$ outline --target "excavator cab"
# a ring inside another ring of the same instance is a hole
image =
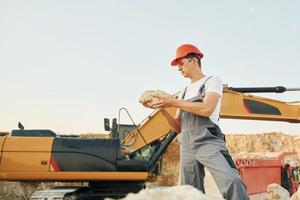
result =
[[[107,139],[99,138],[90,138],[68,137],[61,136],[50,130],[13,130],[10,135],[3,136],[1,146],[1,155],[0,172],[2,176],[1,179],[12,180],[17,180],[21,178],[22,174],[15,174],[15,172],[34,172],[38,171],[45,172],[126,172],[153,172],[155,165],[160,155],[156,155],[157,151],[153,152],[152,153],[149,159],[139,158],[139,156],[130,155],[130,156],[122,155],[120,139],[114,138]],[[36,178],[40,179],[42,177],[32,177],[32,181]],[[51,175],[49,173],[47,179],[51,179]],[[9,176],[12,173],[18,176]]]
[[[93,199],[91,195],[98,199],[102,194],[106,197],[122,197],[131,192],[137,192],[144,187],[145,182],[152,178],[157,172],[157,163],[168,146],[175,137],[176,133],[170,133],[161,144],[159,148],[154,149],[152,148],[150,157],[147,159],[136,154],[124,154],[122,151],[122,144],[118,138],[111,138],[107,139],[101,138],[86,138],[61,136],[50,130],[28,130],[22,129],[18,130],[14,130],[8,135],[4,135],[0,137],[0,180],[17,181],[89,181],[88,187],[72,191],[72,195],[76,196],[77,199],[85,199],[86,193],[90,194],[88,199]],[[109,120],[105,122],[109,125]]]

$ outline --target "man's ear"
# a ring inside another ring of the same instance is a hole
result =
[[[193,61],[191,62],[195,63],[195,59],[193,58],[189,61]]]
[[[192,57],[191,62],[194,64],[198,64],[197,61],[197,59],[193,58]]]

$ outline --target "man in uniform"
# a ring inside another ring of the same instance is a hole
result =
[[[161,101],[151,107],[155,109],[159,108],[168,122],[175,132],[181,133],[180,152],[181,184],[188,184],[193,186],[205,193],[203,179],[204,181],[204,166],[208,169],[215,181],[221,193],[225,199],[238,200],[248,200],[249,198],[247,194],[246,187],[239,176],[235,165],[225,145],[225,138],[219,127],[219,115],[221,107],[221,101],[223,89],[222,82],[218,76],[206,76],[202,71],[201,61],[203,54],[196,46],[189,44],[184,44],[177,48],[176,56],[171,63],[172,66],[177,66],[184,78],[190,79],[190,83],[185,87],[178,99],[171,96],[156,96]],[[164,108],[169,106],[176,107],[177,110],[175,118],[168,113]]]

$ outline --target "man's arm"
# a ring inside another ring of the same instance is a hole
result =
[[[175,118],[168,113],[163,107],[161,110],[160,110],[168,122],[169,124],[176,133],[180,133],[181,132],[181,128],[180,113],[180,109],[177,109]]]
[[[208,117],[212,114],[217,104],[220,97],[219,93],[213,92],[207,92],[203,100],[203,102],[190,102],[182,100],[179,100],[171,96],[166,96],[158,97],[160,100],[160,102],[154,105],[153,108],[161,108],[173,106],[183,110],[189,112],[193,113],[197,115]]]

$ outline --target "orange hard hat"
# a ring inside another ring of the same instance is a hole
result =
[[[199,55],[200,59],[205,55],[195,46],[190,44],[184,44],[180,46],[179,46],[176,51],[176,57],[171,63],[172,66],[176,66],[177,65],[177,61],[182,58],[183,58],[189,54],[193,53],[197,55]]]

